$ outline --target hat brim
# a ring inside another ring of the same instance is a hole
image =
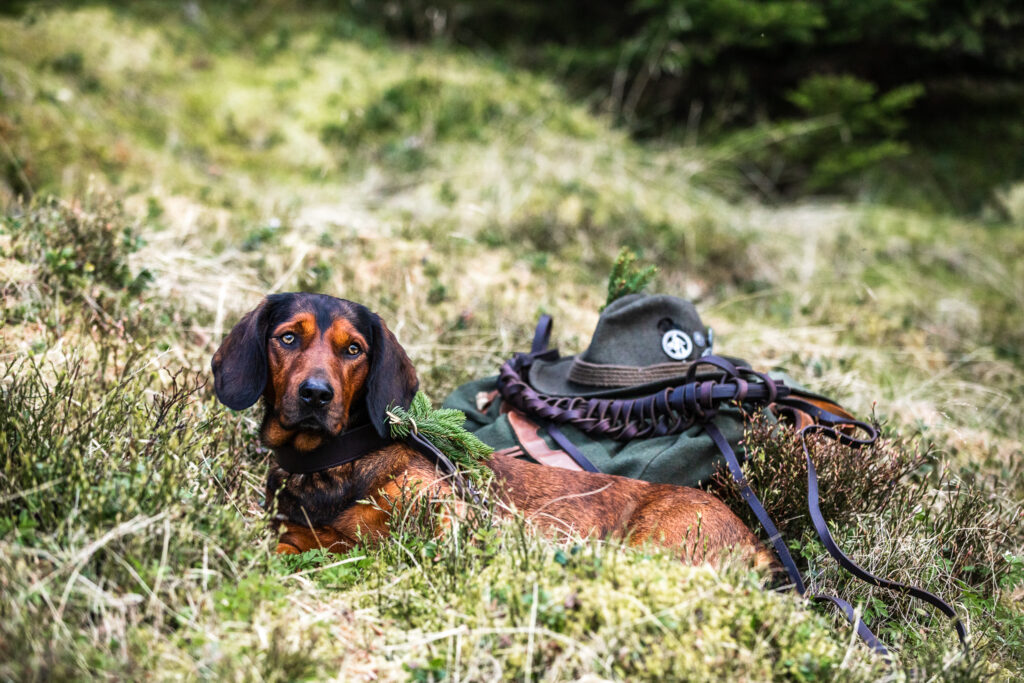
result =
[[[680,364],[680,374],[676,377],[672,377],[635,385],[620,387],[597,387],[570,381],[569,375],[575,356],[570,356],[549,361],[536,358],[529,367],[527,381],[536,391],[547,395],[591,398],[625,396],[652,393],[660,389],[679,385],[685,380],[689,365]],[[729,356],[720,355],[737,366],[750,367],[746,361]],[[697,373],[697,378],[716,376],[720,373],[710,370]]]

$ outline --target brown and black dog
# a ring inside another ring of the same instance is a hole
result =
[[[408,406],[418,387],[417,375],[405,351],[379,317],[362,305],[323,294],[271,294],[233,328],[213,357],[216,396],[229,408],[240,410],[251,406],[262,396],[266,407],[261,430],[262,439],[271,449],[290,445],[299,451],[310,451],[347,429],[371,422],[383,436],[386,431],[386,411],[392,403]],[[653,541],[676,549],[690,562],[715,561],[724,553],[733,552],[756,557],[758,564],[773,564],[771,553],[760,547],[754,535],[720,499],[701,490],[640,481],[616,476],[564,470],[497,455],[487,462],[496,475],[488,494],[545,527],[563,531],[568,528],[584,535],[625,536],[632,545]],[[389,533],[388,520],[409,486],[426,486],[441,494],[450,491],[447,479],[418,451],[398,441],[353,462],[311,474],[291,474],[273,465],[267,480],[268,501],[277,500],[277,518],[284,527],[276,552],[296,553],[319,547],[343,553],[361,539],[381,539]]]

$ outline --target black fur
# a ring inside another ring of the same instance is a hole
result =
[[[372,339],[370,353],[370,370],[366,383],[367,391],[365,401],[369,418],[382,437],[388,433],[386,410],[393,404],[408,408],[418,388],[418,381],[410,359],[394,337],[383,324],[378,316],[367,311],[371,317]]]
[[[358,462],[307,475],[292,475],[277,467],[271,467],[266,484],[266,500],[282,518],[303,525],[309,524],[315,527],[326,527],[335,523],[341,514],[361,500],[369,499],[375,492],[371,485],[381,477],[381,468],[387,465],[387,461],[375,458],[366,458]]]
[[[255,309],[246,314],[235,326],[224,340],[212,360],[212,368],[215,380],[215,392],[221,403],[234,410],[242,410],[253,405],[263,393],[268,379],[266,348],[270,311],[274,307],[268,297]]]

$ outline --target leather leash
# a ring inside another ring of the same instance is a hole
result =
[[[928,603],[952,620],[962,648],[969,653],[968,630],[953,608],[940,597],[924,589],[875,576],[852,561],[834,542],[820,508],[818,482],[806,437],[818,431],[847,446],[859,449],[876,443],[879,433],[872,425],[831,412],[808,400],[811,396],[763,373],[740,367],[723,358],[713,355],[698,359],[688,369],[685,383],[633,399],[613,399],[547,396],[534,390],[526,380],[529,367],[535,358],[556,359],[559,352],[547,349],[553,321],[545,314],[538,323],[529,354],[517,354],[499,369],[498,391],[511,406],[542,421],[553,440],[587,471],[598,471],[557,427],[568,423],[590,435],[624,441],[638,438],[678,434],[699,423],[721,452],[744,500],[763,526],[797,593],[807,598],[836,605],[867,646],[891,664],[890,652],[857,614],[850,603],[834,595],[810,594],[781,534],[745,478],[739,459],[713,420],[720,406],[731,404],[745,408],[775,405],[783,412],[803,411],[816,421],[798,430],[808,467],[808,509],[815,531],[826,549],[841,567],[866,583],[906,594]],[[698,373],[698,367],[706,365],[715,369],[709,373]],[[841,429],[846,428],[867,435],[861,439]]]

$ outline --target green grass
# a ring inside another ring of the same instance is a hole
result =
[[[0,362],[0,678],[370,678],[574,678],[877,679],[880,664],[828,613],[758,587],[760,578],[740,566],[689,569],[660,554],[573,539],[550,541],[517,523],[469,522],[439,541],[422,533],[421,520],[398,521],[395,542],[346,556],[275,558],[260,503],[267,456],[256,443],[256,411],[236,415],[218,406],[207,383],[209,358],[228,328],[268,290],[314,289],[360,301],[381,313],[417,363],[423,387],[435,399],[526,347],[538,312],[555,315],[555,341],[567,353],[587,345],[619,246],[630,246],[660,268],[656,289],[695,298],[722,351],[789,373],[902,436],[886,453],[921,464],[873,508],[858,506],[857,467],[835,468],[828,486],[851,503],[832,529],[842,546],[872,571],[922,584],[954,601],[975,633],[975,658],[961,659],[949,627],[926,610],[847,579],[807,532],[798,489],[767,484],[778,469],[799,480],[795,447],[763,442],[763,497],[786,523],[816,586],[840,592],[870,615],[897,650],[899,676],[1012,679],[1024,674],[1024,539],[1022,533],[1024,398],[1024,237],[1018,225],[840,202],[769,208],[705,189],[730,182],[726,161],[695,147],[639,145],[566,98],[551,82],[484,57],[449,49],[395,45],[340,14],[260,3],[237,17],[205,4],[197,15],[144,2],[116,11],[93,5],[0,18],[0,272],[4,298]],[[1015,189],[1000,199],[1019,222]]]

